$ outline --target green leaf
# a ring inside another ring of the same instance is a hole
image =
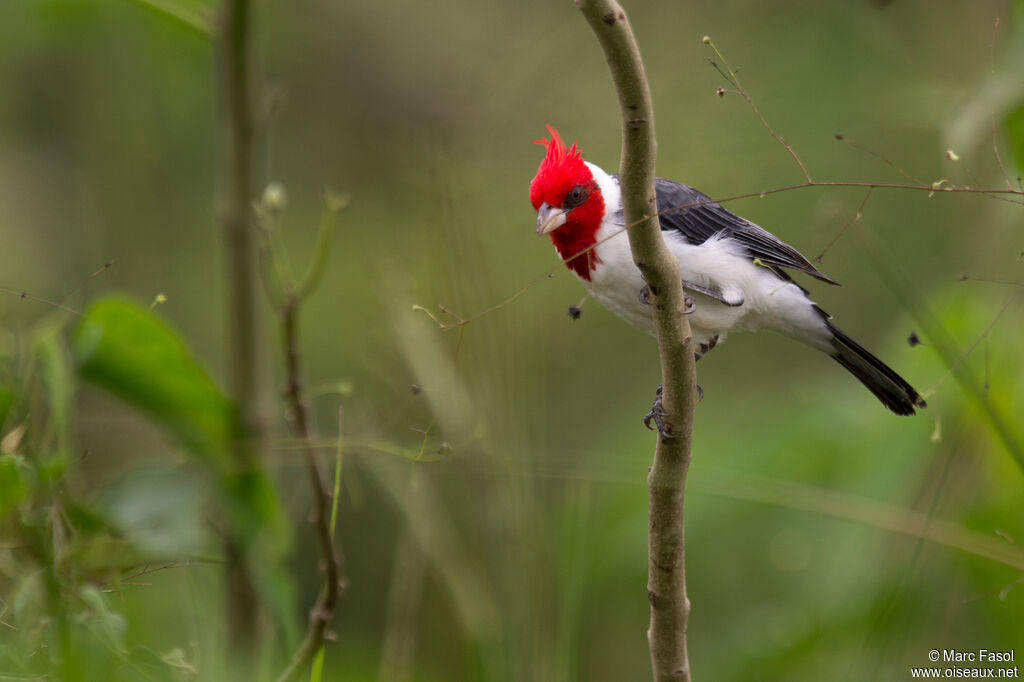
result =
[[[1,433],[8,415],[14,403],[16,397],[16,393],[13,387],[5,385],[0,385],[0,433]]]
[[[1024,104],[1018,107],[1005,118],[1005,125],[1010,141],[1016,164],[1019,169],[1024,170]]]
[[[167,469],[162,467],[130,470],[106,490],[101,502],[105,517],[119,530],[119,536],[127,539],[144,556],[163,557],[189,556],[200,552],[205,530],[200,483],[188,468]]]
[[[73,384],[72,371],[63,340],[64,324],[48,324],[36,335],[34,349],[35,354],[39,362],[41,378],[46,389],[46,398],[49,415],[49,423],[46,428],[52,431],[57,445],[56,452],[48,453],[44,461],[47,469],[55,479],[63,475],[64,465],[70,457],[73,449],[73,440],[71,424]]]
[[[247,471],[226,475],[219,482],[232,528],[236,529],[245,545],[250,546],[266,533],[264,539],[270,543],[269,550],[276,554],[285,550],[289,541],[288,527],[275,491],[270,481],[263,471]]]
[[[196,360],[176,332],[148,309],[122,299],[108,298],[93,304],[72,335],[72,354],[79,374],[85,379],[115,394],[153,419],[194,454],[202,458],[224,464],[235,429],[235,409]]]
[[[22,475],[19,458],[9,454],[1,454],[0,459],[0,518],[4,515],[24,498],[28,491],[28,487]]]
[[[172,0],[134,0],[135,3],[153,12],[159,16],[169,21],[188,28],[206,37],[210,37],[213,33],[212,8],[199,3],[191,2],[183,2]]]
[[[78,617],[89,626],[104,645],[114,652],[122,652],[125,648],[125,636],[127,629],[127,623],[123,616],[111,609],[104,594],[92,585],[85,585],[78,591],[78,596],[90,610],[86,613]]]
[[[117,681],[132,682],[145,681],[174,682],[182,677],[166,660],[150,649],[138,645],[130,651],[124,663],[117,670],[113,679]]]

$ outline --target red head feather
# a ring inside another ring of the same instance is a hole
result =
[[[531,201],[536,211],[544,201],[553,206],[560,206],[566,195],[575,185],[591,181],[592,177],[581,156],[576,143],[567,149],[556,129],[550,125],[546,125],[552,139],[535,140],[534,144],[543,144],[547,149],[547,153],[540,165],[530,187]]]
[[[567,266],[580,277],[589,281],[591,272],[601,261],[595,249],[597,233],[605,212],[604,199],[591,171],[583,159],[575,143],[567,149],[556,129],[547,125],[552,140],[542,139],[534,142],[545,145],[547,153],[530,185],[530,199],[536,211],[545,203],[556,208],[566,207],[567,212],[566,223],[549,234],[551,239]],[[566,199],[578,187],[585,192],[583,201],[570,209]]]

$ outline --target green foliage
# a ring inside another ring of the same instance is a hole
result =
[[[236,410],[191,353],[182,339],[151,310],[120,298],[104,298],[91,305],[72,335],[71,349],[80,376],[114,394],[158,424],[210,470],[229,526],[238,537],[246,556],[261,557],[266,564],[259,567],[256,577],[279,620],[286,620],[295,600],[277,572],[276,560],[288,546],[289,534],[273,484],[261,468],[236,469],[231,459],[231,449],[237,433]],[[142,524],[144,545],[170,541],[193,528],[192,524],[166,527],[172,536],[163,541],[148,524],[173,520],[174,500],[154,490],[152,496],[137,498],[146,513],[133,515],[133,525]],[[290,640],[295,630],[285,628]],[[145,485],[135,492],[143,494]]]
[[[126,619],[112,607],[109,591],[98,589],[155,551],[153,535],[134,534],[137,544],[121,534],[142,520],[133,516],[108,518],[103,512],[77,500],[65,478],[75,448],[72,421],[74,377],[64,340],[65,324],[52,319],[36,327],[27,343],[16,344],[24,351],[0,358],[0,377],[22,376],[20,389],[4,391],[0,467],[0,537],[18,540],[0,551],[0,593],[4,598],[1,618],[11,633],[0,641],[0,674],[19,678],[40,676],[76,682],[99,679],[177,681],[191,678],[192,670],[178,651],[163,657],[143,647],[128,645]]]
[[[284,3],[258,3],[252,47],[263,67],[253,86],[267,140],[256,174],[289,177],[289,210],[273,216],[270,251],[315,254],[309,269],[273,263],[267,278],[280,296],[322,284],[302,308],[303,361],[320,452],[332,452],[339,394],[345,401],[346,463],[336,512],[351,581],[317,675],[326,681],[375,679],[383,668],[410,680],[640,680],[648,674],[645,479],[653,441],[639,423],[658,378],[651,344],[589,300],[575,323],[564,314],[583,294],[533,229],[525,187],[540,157],[533,141],[551,121],[606,169],[619,161],[618,117],[605,66],[571,3],[458,3],[453,12],[406,0],[388,5],[313,0],[299,12]],[[0,678],[227,680],[221,531],[237,530],[250,549],[273,634],[258,655],[268,678],[292,650],[318,587],[306,482],[280,410],[268,410],[268,470],[236,471],[232,465],[235,411],[218,386],[214,360],[223,354],[219,237],[211,227],[215,102],[206,32],[214,4],[205,0],[0,1],[0,285],[28,290],[85,316],[0,293]],[[1024,483],[1017,463],[1024,398],[1020,297],[998,316],[1021,280],[1020,205],[981,196],[875,191],[859,212],[863,192],[813,188],[727,204],[812,256],[848,226],[822,265],[844,288],[804,283],[838,324],[928,394],[929,408],[910,420],[895,419],[830,361],[774,336],[734,334],[697,368],[703,388],[686,525],[696,680],[899,679],[933,647],[1014,647],[1024,640],[1020,578]],[[660,172],[720,197],[798,182],[802,174],[739,98],[725,94],[699,37],[709,32],[737,67],[760,110],[821,180],[905,181],[890,164],[833,140],[841,132],[921,181],[1006,187],[993,142],[1015,187],[1022,146],[1021,26],[976,3],[906,1],[886,3],[746,3],[740,13],[725,3],[630,3],[658,107]],[[539,283],[496,311],[443,334],[412,303],[469,317],[510,297],[535,278]],[[325,182],[358,196],[338,231],[319,194]],[[895,287],[871,267],[863,243],[887,255]],[[94,295],[115,286],[142,302]],[[115,257],[112,270],[82,283],[83,276]],[[294,557],[281,559],[291,532],[297,540]],[[955,281],[963,273],[999,281]],[[925,344],[904,343],[913,329]]]
[[[49,416],[48,439],[53,445],[53,450],[47,461],[50,469],[64,467],[72,452],[71,414],[73,389],[72,368],[68,358],[68,352],[63,341],[64,327],[63,323],[53,323],[45,326],[37,332],[35,340],[35,355],[38,361],[40,374],[47,399],[46,404]],[[51,471],[51,476],[57,475]]]
[[[172,22],[190,29],[204,36],[209,36],[213,33],[212,18],[215,9],[206,2],[202,2],[179,0],[132,0],[137,4]]]
[[[1005,120],[1005,124],[1011,143],[1015,161],[1018,168],[1024,170],[1024,100],[1022,100],[1019,106],[1008,114]]]
[[[64,680],[191,680],[195,672],[180,649],[163,655],[129,642],[126,618],[112,607],[109,590],[98,590],[95,585],[115,585],[152,561],[170,565],[203,553],[209,541],[203,479],[209,480],[230,527],[236,531],[248,556],[270,559],[257,573],[259,584],[288,640],[297,638],[290,621],[295,608],[294,590],[275,564],[288,540],[274,487],[261,470],[232,471],[228,452],[235,429],[235,411],[182,341],[152,311],[115,297],[92,304],[68,337],[63,321],[49,321],[36,327],[28,342],[15,345],[24,351],[2,358],[0,378],[23,381],[0,393],[2,412],[0,439],[0,530],[14,531],[20,542],[0,563],[0,595],[15,595],[6,624],[18,630],[16,641],[0,646],[0,673],[55,675]],[[79,501],[65,478],[77,447],[72,422],[76,375],[117,395],[160,427],[199,463],[205,475],[179,468],[137,468],[124,474],[95,502]]]
[[[110,391],[146,414],[164,428],[194,454],[207,460],[218,469],[226,468],[229,447],[235,433],[235,410],[172,329],[150,310],[120,298],[107,298],[92,304],[72,335],[72,353],[79,372],[83,378]],[[236,489],[247,490],[250,484],[239,484]]]
[[[0,384],[0,429],[2,429],[6,420],[8,413],[16,398],[16,393],[14,387],[6,385]]]
[[[28,485],[24,477],[21,460],[13,455],[6,453],[0,453],[0,518],[17,505],[28,493]]]

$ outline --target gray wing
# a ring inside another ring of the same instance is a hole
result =
[[[778,268],[788,268],[806,273],[818,279],[834,285],[838,283],[820,271],[798,251],[755,224],[726,210],[696,189],[673,181],[657,178],[655,183],[661,230],[678,232],[690,243],[699,245],[714,235],[722,233],[742,245],[752,260],[756,259],[779,274]]]

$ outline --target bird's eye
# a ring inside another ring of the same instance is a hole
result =
[[[564,201],[563,208],[570,209],[578,206],[585,202],[588,197],[588,190],[582,185],[576,185],[569,193]]]

